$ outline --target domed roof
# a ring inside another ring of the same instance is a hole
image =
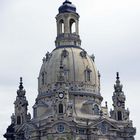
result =
[[[97,72],[93,58],[90,57],[86,52],[86,51],[80,48],[76,47],[70,47],[66,46],[68,47],[57,48],[50,53],[47,53],[45,58],[43,59],[43,63],[40,71],[39,78],[39,92],[46,92],[50,86],[54,86],[57,82],[61,81],[61,80],[68,84],[70,85],[75,85],[81,88],[83,88],[95,93],[98,93],[99,91],[99,83],[98,72]]]
[[[69,0],[65,0],[67,1],[63,2],[63,5],[59,7],[59,13],[72,12],[76,13],[76,8]]]

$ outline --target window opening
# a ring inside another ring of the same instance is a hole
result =
[[[17,125],[20,125],[21,123],[21,117],[19,116],[17,116]]]
[[[95,115],[99,115],[99,109],[98,105],[94,105],[94,113]]]
[[[63,113],[63,104],[59,104],[59,112],[60,114]]]
[[[92,72],[88,67],[85,71],[85,81],[91,81],[91,72]]]
[[[90,81],[91,79],[90,75],[90,71],[87,71],[87,81]]]
[[[79,134],[84,134],[85,132],[85,130],[81,128],[79,130]]]
[[[60,23],[60,33],[64,33],[64,21],[62,20],[61,19],[59,25]]]
[[[71,19],[70,22],[70,33],[76,33],[76,23],[74,19]]]
[[[63,131],[64,133],[64,125],[62,124],[58,124],[57,128],[58,132],[62,133]]]
[[[118,120],[121,121],[122,119],[122,112],[120,111],[118,111]]]

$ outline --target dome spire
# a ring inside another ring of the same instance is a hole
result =
[[[116,79],[119,80],[120,79],[119,74],[119,72],[117,72],[116,75],[117,76]]]
[[[116,75],[116,82],[114,86],[114,90],[115,90],[112,97],[113,103],[113,107],[114,109],[110,111],[111,118],[112,118],[118,121],[124,121],[129,120],[129,111],[125,109],[125,102],[126,98],[123,91],[122,92],[122,87],[123,87],[121,83],[120,82],[119,72],[117,72]]]
[[[20,81],[19,90],[23,90],[24,87],[23,86],[22,77],[20,77]]]
[[[115,92],[122,92],[122,87],[124,87],[120,84],[120,80],[119,73],[118,71],[116,74],[116,85],[115,83],[114,88]]]
[[[26,92],[25,90],[24,90],[22,77],[20,77],[19,90],[18,88],[17,93],[18,97],[24,97]]]

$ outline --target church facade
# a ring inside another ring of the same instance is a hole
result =
[[[126,98],[124,94],[120,80],[119,74],[117,71],[116,80],[114,86],[114,92],[112,97],[113,103],[113,109],[109,111],[106,101],[105,106],[101,105],[103,98],[100,92],[100,74],[95,65],[94,59],[94,55],[90,56],[87,53],[81,46],[81,42],[79,34],[79,15],[76,11],[76,8],[70,1],[66,0],[59,8],[59,12],[56,17],[57,27],[57,35],[55,43],[56,47],[50,54],[48,51],[43,59],[43,64],[42,64],[38,79],[38,94],[35,103],[33,107],[33,114],[32,118],[29,112],[28,114],[28,102],[26,98],[26,92],[23,86],[22,78],[20,78],[20,83],[16,99],[14,103],[15,111],[11,118],[11,123],[8,127],[6,132],[3,136],[8,140],[134,140],[134,135],[136,134],[136,130],[133,126],[133,124],[129,117],[129,110],[125,106],[125,102]]]

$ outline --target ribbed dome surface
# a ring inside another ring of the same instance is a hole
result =
[[[80,85],[81,84],[86,85],[97,93],[98,91],[99,84],[98,73],[95,66],[94,62],[87,54],[83,49],[74,47],[69,47],[65,48],[59,48],[55,49],[52,53],[47,55],[47,59],[44,58],[44,61],[40,71],[39,78],[39,90],[40,92],[44,92],[48,90],[49,86],[51,86],[56,83],[59,82],[60,78],[59,80],[60,75],[63,75],[65,82],[68,83]],[[85,73],[89,72],[90,73],[90,77]],[[64,69],[62,70],[61,71],[61,66]],[[41,76],[43,75],[44,77]]]

